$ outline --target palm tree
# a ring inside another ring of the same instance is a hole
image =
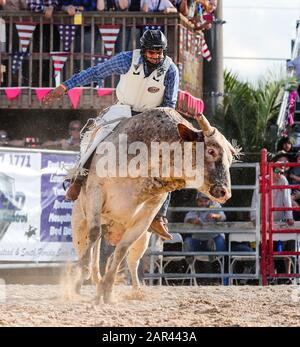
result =
[[[285,81],[282,79],[276,79],[271,76],[262,79],[254,86],[247,82],[243,82],[239,80],[237,75],[229,71],[225,71],[224,78],[224,86],[225,94],[223,103],[219,109],[218,114],[216,119],[218,127],[222,128],[224,135],[230,139],[236,139],[238,143],[243,149],[244,152],[259,152],[261,148],[266,147],[270,149],[277,138],[270,138],[270,126],[275,123],[279,111],[283,93],[283,88]]]

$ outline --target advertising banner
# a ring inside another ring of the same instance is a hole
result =
[[[75,162],[76,156],[71,154],[47,153],[0,150],[0,261],[62,261],[75,259],[75,252],[72,245],[71,224],[71,215],[72,203],[63,201],[64,191],[62,185],[66,172],[66,168]]]

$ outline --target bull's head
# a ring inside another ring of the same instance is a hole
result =
[[[203,185],[195,187],[197,190],[202,192],[215,201],[222,203],[226,202],[231,196],[231,182],[229,169],[233,161],[233,157],[238,154],[236,150],[216,128],[212,127],[206,118],[202,114],[195,117],[202,131],[202,137],[204,141],[204,176]],[[182,129],[178,128],[181,136],[183,140],[192,140],[192,135],[189,131],[189,139],[187,137],[187,131],[183,133]],[[196,136],[194,141],[199,141],[199,132],[198,134],[198,140]]]

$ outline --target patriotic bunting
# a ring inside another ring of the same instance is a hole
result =
[[[110,59],[110,57],[105,55],[100,55],[102,56],[96,55],[94,57],[93,55],[92,62],[93,64],[92,65],[94,66],[100,63],[102,63]],[[103,79],[97,82],[96,86],[100,88],[100,87],[104,86],[105,80]]]
[[[102,63],[110,59],[110,57],[108,56],[103,55],[101,56],[94,56],[92,57],[93,65],[98,65],[96,64]]]
[[[24,58],[25,57],[29,55],[29,53],[20,51],[22,52],[16,52],[12,54],[12,74],[14,74],[19,70],[22,65]]]
[[[60,40],[62,41],[63,45],[63,50],[66,52],[70,51],[72,42],[73,42],[75,35],[76,26],[75,25],[61,24],[59,26],[58,24],[58,29],[60,36]]]
[[[64,63],[67,61],[69,53],[67,52],[50,52],[50,54],[52,58],[54,66],[54,75],[55,77],[59,75],[61,72],[64,66]]]
[[[181,26],[180,25],[179,32],[179,50],[180,54],[183,54],[184,48],[184,28]]]
[[[205,40],[203,36],[202,41],[202,46],[201,51],[204,58],[209,62],[212,60],[212,57]]]
[[[114,89],[112,88],[101,88],[97,89],[97,91],[98,96],[102,97],[100,96],[111,95],[113,93]]]
[[[74,88],[70,90],[67,93],[69,97],[73,107],[75,109],[77,108],[79,103],[81,94],[82,92],[82,88]]]
[[[108,56],[114,55],[113,54],[114,50],[117,39],[120,29],[120,25],[98,25],[98,28],[101,36],[104,43],[104,46],[106,50]]]
[[[35,23],[16,23],[16,27],[19,37],[22,50],[22,52],[26,52],[31,40],[33,33],[35,29],[36,25]]]
[[[193,33],[188,30],[187,37],[187,51],[191,53],[192,51],[192,39]]]
[[[21,89],[22,88],[18,87],[10,88],[10,87],[5,89],[5,93],[8,100],[11,101],[20,95]]]
[[[46,95],[51,91],[54,89],[52,88],[36,88],[35,91],[38,101],[41,102]]]
[[[177,62],[177,66],[179,71],[179,74],[180,84],[182,80],[183,68],[183,64],[179,62],[178,64]]]
[[[187,31],[188,31],[184,26],[183,31],[183,48],[185,52],[187,49],[187,40],[188,42]]]
[[[143,32],[145,32],[147,30],[159,30],[163,32],[164,32],[164,26],[160,25],[144,25],[143,28]]]

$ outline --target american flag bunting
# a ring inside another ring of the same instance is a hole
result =
[[[34,31],[36,27],[36,24],[34,23],[16,23],[16,28],[19,36],[22,52],[26,52],[30,43]]]
[[[104,44],[106,51],[109,56],[113,55],[114,50],[117,39],[120,29],[120,25],[98,25],[98,28]]]
[[[60,36],[60,40],[62,41],[63,45],[63,50],[66,52],[70,51],[72,42],[73,42],[75,35],[76,26],[75,25],[61,24],[59,26],[58,24],[58,29]]]

